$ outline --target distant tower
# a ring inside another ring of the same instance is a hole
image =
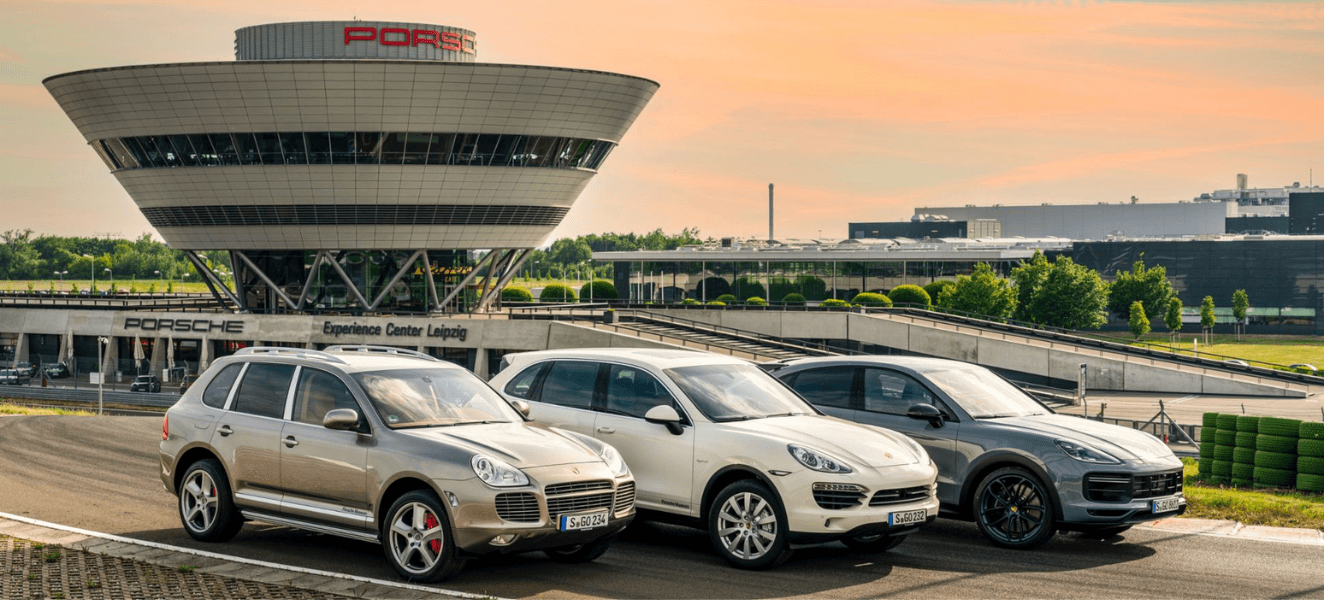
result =
[[[770,183],[768,187],[769,217],[769,221],[768,240],[775,240],[774,231],[774,184]]]
[[[1236,189],[1242,191],[1246,190],[1248,187],[1248,178],[1247,174],[1237,174],[1236,179]]]

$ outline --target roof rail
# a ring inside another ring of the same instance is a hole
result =
[[[259,346],[257,347],[242,348],[235,353],[237,355],[256,355],[260,354],[277,355],[289,355],[296,358],[300,358],[313,359],[342,364],[347,364],[344,360],[340,358],[322,351],[297,348],[275,347]]]
[[[425,353],[412,350],[382,346],[358,344],[356,345],[336,345],[325,348],[325,352],[353,352],[372,353],[393,354],[405,357],[416,358],[436,362],[442,362],[441,360]]]

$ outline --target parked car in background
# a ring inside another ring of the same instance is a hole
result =
[[[635,480],[618,451],[602,441],[528,421],[525,402],[509,403],[469,370],[418,352],[368,346],[334,346],[323,351],[280,348],[246,348],[216,361],[167,413],[160,449],[161,478],[167,489],[178,497],[179,514],[187,534],[202,542],[230,540],[249,519],[382,544],[387,561],[406,579],[435,583],[459,571],[467,557],[539,550],[557,562],[582,563],[599,558],[634,517]]]
[[[130,387],[130,392],[140,392],[157,393],[161,391],[161,381],[156,375],[140,375],[135,378]]]
[[[179,384],[178,393],[182,395],[196,382],[199,376],[195,374],[184,375]]]
[[[31,377],[25,374],[21,371],[17,369],[0,370],[0,384],[5,385],[24,385],[30,383]]]
[[[1058,531],[1077,531],[1104,538],[1120,533],[1136,524],[1185,513],[1183,466],[1164,443],[1148,433],[1056,413],[1002,377],[984,367],[945,359],[891,356],[798,358],[764,365],[805,398],[828,414],[905,433],[923,445],[938,466],[938,495],[945,515],[975,521],[983,534],[995,545],[1026,550],[1044,544]]]
[[[35,364],[28,362],[20,362],[15,364],[15,369],[19,371],[24,376],[31,378],[37,374],[37,368]]]
[[[70,368],[63,362],[59,362],[45,366],[45,372],[46,376],[51,379],[68,378],[71,376]]]
[[[706,528],[713,546],[731,565],[751,569],[769,568],[787,559],[794,545],[841,541],[858,552],[879,552],[891,549],[938,515],[934,486],[937,470],[921,446],[899,434],[826,417],[757,366],[735,358],[692,351],[612,348],[543,351],[506,355],[505,366],[491,383],[513,401],[529,401],[532,416],[539,422],[594,437],[617,447],[638,478],[640,515]]]

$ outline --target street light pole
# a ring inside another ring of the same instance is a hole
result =
[[[105,375],[104,354],[104,350],[105,346],[108,342],[108,338],[104,337],[98,337],[98,415],[104,415],[104,394],[103,392]]]

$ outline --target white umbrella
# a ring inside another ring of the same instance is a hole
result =
[[[167,340],[167,351],[166,356],[167,364],[167,368],[173,371],[175,366],[174,361],[174,348],[173,337],[169,337]]]
[[[141,363],[145,358],[141,343],[140,337],[135,334],[133,345],[134,370],[136,375],[141,370]]]
[[[75,370],[74,365],[74,361],[73,334],[72,329],[67,331],[62,359],[72,372]]]
[[[199,363],[197,373],[200,374],[206,370],[210,361],[210,355],[211,343],[208,338],[204,337],[201,341],[201,346],[199,354]]]

